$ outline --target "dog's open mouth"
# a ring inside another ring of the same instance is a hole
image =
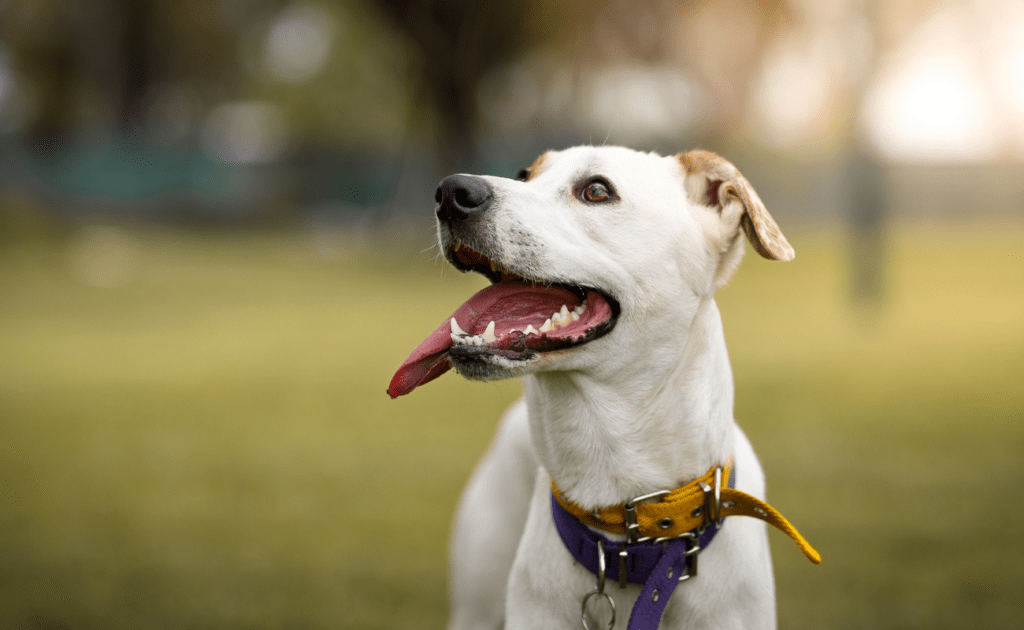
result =
[[[615,299],[595,289],[561,282],[538,282],[527,279],[502,267],[468,246],[456,243],[446,252],[451,263],[462,271],[476,271],[488,277],[493,283],[470,298],[416,348],[395,373],[388,390],[390,397],[396,398],[440,376],[451,367],[450,357],[468,359],[499,355],[511,360],[527,360],[538,353],[566,349],[584,344],[610,332],[618,316],[619,308]]]

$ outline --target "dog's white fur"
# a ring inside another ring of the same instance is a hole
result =
[[[470,628],[580,629],[580,601],[595,585],[595,577],[572,559],[553,526],[549,487],[553,478],[569,499],[587,508],[618,504],[642,494],[683,485],[734,457],[738,489],[764,499],[764,476],[750,443],[733,420],[733,382],[715,292],[732,276],[744,252],[741,226],[762,256],[789,260],[794,253],[746,180],[728,162],[702,150],[667,158],[616,147],[578,147],[540,157],[527,182],[484,176],[495,192],[493,204],[479,233],[457,236],[492,259],[523,275],[595,287],[618,299],[622,313],[611,333],[576,348],[544,353],[526,362],[493,356],[493,373],[478,378],[524,377],[524,397],[505,414],[493,444],[464,491],[454,526],[451,562],[451,630]],[[774,582],[764,522],[734,516],[700,557],[698,578],[680,584],[663,615],[662,628],[775,628]],[[573,195],[574,187],[594,174],[607,178],[619,198],[609,204],[586,204]],[[624,628],[641,586],[607,585],[618,612],[617,628]],[[439,228],[442,247],[455,238],[443,223]]]

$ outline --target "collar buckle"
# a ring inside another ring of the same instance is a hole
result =
[[[685,572],[678,577],[678,582],[682,582],[696,576],[698,571],[698,554],[701,549],[699,545],[699,540],[698,536],[692,532],[687,532],[674,538],[676,539],[683,538],[686,540],[686,548],[684,552],[685,564]]]
[[[636,505],[641,502],[661,498],[670,494],[670,490],[661,490],[630,499],[624,505],[624,523],[627,537],[626,544],[619,549],[619,586],[621,590],[627,586],[626,572],[627,574],[628,545],[649,541],[652,537],[639,537],[639,526],[637,520]]]
[[[670,494],[670,490],[660,490],[631,499],[624,504],[624,517],[627,540],[627,544],[634,544],[651,540],[651,537],[640,537],[636,511],[636,505],[641,502],[655,499],[659,499]]]
[[[668,544],[672,541],[683,539],[685,540],[686,547],[683,554],[685,559],[685,572],[678,577],[678,582],[682,582],[697,575],[698,565],[698,554],[701,549],[699,542],[699,535],[691,531],[672,537],[657,538],[652,541],[656,544],[662,544],[665,551],[668,549]],[[670,567],[668,577],[672,578],[672,570]]]

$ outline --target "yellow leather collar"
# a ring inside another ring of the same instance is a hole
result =
[[[712,468],[706,475],[686,485],[667,492],[658,501],[629,503],[629,510],[625,504],[589,511],[565,499],[556,484],[552,482],[554,495],[563,508],[586,525],[612,533],[627,535],[627,511],[634,511],[641,538],[670,538],[701,527],[706,522],[710,522],[710,515],[705,514],[706,494],[704,486],[714,487],[716,468]],[[720,516],[748,516],[760,519],[774,526],[791,538],[810,561],[816,564],[821,563],[821,556],[788,521],[783,515],[766,503],[748,494],[725,486],[731,471],[731,464],[722,470],[720,482]]]

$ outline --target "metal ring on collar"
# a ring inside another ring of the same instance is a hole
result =
[[[590,630],[587,618],[587,602],[595,595],[602,597],[608,602],[611,608],[611,619],[607,630],[611,630],[614,626],[615,618],[615,606],[614,602],[609,595],[604,592],[606,573],[606,562],[604,540],[599,538],[597,542],[598,548],[598,571],[596,577],[596,589],[584,596],[581,605],[581,619],[585,630]]]
[[[611,617],[608,623],[608,630],[612,630],[615,623],[616,613],[614,601],[607,593],[599,593],[596,589],[583,597],[581,609],[581,618],[584,630],[592,630],[587,620],[587,603],[595,595],[603,598],[609,603],[611,610]]]

